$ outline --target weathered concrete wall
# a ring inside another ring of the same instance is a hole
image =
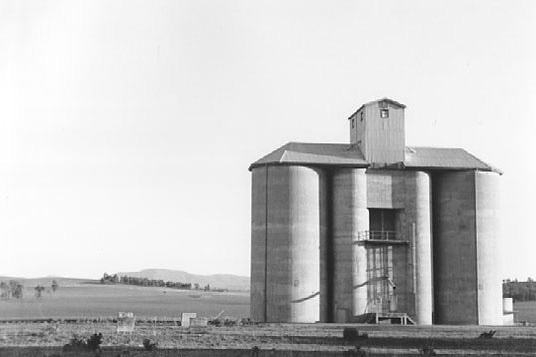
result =
[[[299,166],[271,166],[268,170],[259,168],[253,170],[253,190],[264,191],[264,199],[261,194],[253,197],[252,232],[252,317],[260,321],[277,322],[315,322],[319,320],[320,310],[320,239],[325,239],[326,229],[322,225],[325,221],[321,208],[325,198],[325,187],[320,172],[311,168]],[[265,302],[253,301],[264,297]],[[265,308],[265,317],[259,312]],[[264,292],[262,285],[266,284]],[[253,261],[258,258],[261,262]]]
[[[435,324],[478,324],[477,265],[476,232],[475,181],[475,173],[471,171],[460,171],[458,172],[447,172],[434,175],[433,180],[434,244],[434,286]]]
[[[432,181],[428,173],[416,171],[340,168],[328,173],[318,169],[300,166],[273,166],[253,168],[252,179],[251,316],[256,321],[280,322],[351,321],[353,317],[365,313],[370,299],[367,269],[372,268],[366,244],[356,244],[359,232],[369,230],[369,208],[395,210],[397,239],[409,244],[391,246],[386,254],[392,259],[392,279],[397,286],[398,312],[408,312],[420,324],[431,324],[433,309],[435,314],[434,322],[442,324],[502,324],[502,295],[498,262],[498,217],[496,193],[498,176],[493,173],[458,171],[435,173]]]
[[[393,209],[403,209],[406,204],[406,188],[405,175],[408,173],[404,171],[386,170],[375,170],[369,169],[367,172],[367,204],[368,208]]]
[[[266,197],[267,193],[266,188],[267,167],[254,168],[252,172],[251,233],[251,249],[250,314],[251,318],[256,321],[265,322],[266,320],[265,280],[266,268],[265,264],[266,260],[266,238],[267,234],[266,217]]]
[[[369,222],[366,195],[367,194],[365,169],[339,169],[333,173],[333,202],[332,206],[333,216],[333,244],[334,258],[333,315],[336,322],[343,322],[350,321],[353,316],[364,314],[367,304],[367,275],[366,270],[367,264],[366,249],[361,245],[355,244],[359,232],[368,230]]]
[[[498,256],[499,250],[498,244],[500,232],[498,210],[498,175],[490,172],[464,171],[439,174],[434,176],[434,207],[437,233],[434,247],[436,298],[435,307],[437,324],[465,324],[498,325],[503,324],[502,307],[502,289]]]
[[[503,323],[502,308],[502,287],[499,253],[499,240],[500,236],[499,217],[498,187],[499,181],[499,175],[491,172],[475,172],[476,192],[476,203],[477,255],[478,289],[478,312],[479,324],[484,325],[499,325]]]
[[[388,170],[367,170],[368,208],[397,209],[397,239],[409,243],[404,246],[393,246],[392,256],[393,272],[393,281],[397,286],[396,293],[398,297],[398,310],[405,312],[416,319],[419,324],[432,324],[432,296],[433,292],[432,263],[431,190],[430,175],[424,172]]]

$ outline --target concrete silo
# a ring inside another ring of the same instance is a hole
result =
[[[253,194],[252,239],[251,306],[252,318],[259,321],[276,322],[317,322],[320,318],[320,245],[326,233],[324,214],[325,196],[324,180],[319,170],[303,166],[266,166],[253,169]]]
[[[435,302],[436,307],[435,324],[474,324],[495,325],[502,324],[502,288],[499,268],[498,225],[497,184],[498,174],[491,172],[482,172],[474,170],[459,171],[439,173],[434,176],[434,211],[435,215],[434,244]]]
[[[433,292],[432,285],[433,281],[432,274],[432,241],[431,204],[431,179],[428,173],[420,171],[416,171],[406,176],[407,185],[411,188],[406,191],[406,208],[413,213],[409,216],[413,217],[410,227],[411,231],[410,244],[412,248],[414,271],[415,313],[415,319],[418,324],[423,324],[427,325],[432,324],[433,296]]]
[[[365,246],[358,244],[360,232],[365,232],[369,230],[369,216],[367,206],[367,185],[365,169],[344,168],[336,170],[333,174],[332,184],[333,190],[332,218],[333,224],[333,232],[332,236],[334,257],[333,279],[334,283],[333,288],[333,315],[336,322],[347,322],[352,321],[353,317],[365,314],[367,305],[367,256]]]
[[[406,147],[404,131],[404,105],[388,98],[364,104],[349,117],[350,144],[289,143],[251,164],[252,179],[251,318],[262,322],[377,322],[383,319],[404,323],[431,324],[502,324],[502,290],[498,264],[499,216],[497,212],[497,191],[498,171],[462,149],[419,147]]]

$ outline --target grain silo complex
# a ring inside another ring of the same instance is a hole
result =
[[[500,172],[462,149],[406,146],[404,105],[388,98],[364,104],[349,117],[350,144],[302,143],[290,142],[250,165],[252,181],[251,314],[252,319],[262,322],[361,322],[399,319],[401,323],[503,325],[502,288],[498,260],[498,218],[496,193]]]

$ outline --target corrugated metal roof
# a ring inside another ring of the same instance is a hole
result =
[[[361,167],[366,167],[370,164],[366,161],[358,148],[347,144],[305,143],[290,142],[265,156],[251,165],[250,169],[261,165],[293,164],[316,165],[327,165]],[[501,172],[461,148],[406,147],[405,160],[400,166],[407,168],[436,169],[448,169],[452,170],[473,169],[487,171]]]
[[[338,165],[364,167],[368,165],[358,148],[350,146],[349,144],[332,144],[310,143],[302,143],[290,142],[267,155],[252,164],[250,168],[267,164],[288,164],[292,163],[296,164],[325,165]]]
[[[459,148],[442,148],[420,147],[406,147],[404,166],[410,168],[450,169],[475,169],[480,170],[501,172],[494,168],[463,149]]]

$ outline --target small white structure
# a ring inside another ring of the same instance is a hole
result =
[[[181,326],[183,327],[187,327],[189,328],[191,324],[191,319],[195,319],[197,317],[197,313],[182,313],[181,318]]]
[[[118,313],[117,324],[117,331],[118,333],[123,332],[128,333],[132,333],[134,329],[135,325],[135,317],[133,312],[120,312]]]
[[[511,298],[503,298],[503,324],[506,325],[512,325],[514,324],[516,319],[515,312],[513,308],[513,299]]]

